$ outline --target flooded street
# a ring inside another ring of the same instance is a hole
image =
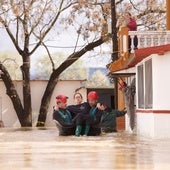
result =
[[[40,129],[33,128],[35,129],[1,129],[0,134],[0,170],[30,170],[34,169],[49,170],[53,169],[66,170],[104,170],[116,170],[114,169],[123,170],[162,170],[160,169],[169,170],[170,168],[170,140],[155,140],[140,138],[134,135],[128,134],[122,132],[111,134],[103,135],[99,137],[82,137],[78,138],[73,136],[69,137],[59,137],[58,133],[56,128]]]

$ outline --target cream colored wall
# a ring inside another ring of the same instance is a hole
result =
[[[80,88],[81,86],[81,81],[59,81],[59,82],[56,86],[50,102],[50,105],[49,110],[47,115],[46,126],[52,126],[54,125],[52,121],[52,115],[53,109],[52,111],[52,106],[55,105],[55,96],[58,94],[63,94],[68,96],[69,97],[68,104],[74,104],[73,95],[76,89]],[[6,94],[6,90],[2,81],[0,81],[0,96],[2,103],[2,119],[4,123],[5,127],[20,127],[20,123],[19,122],[12,104],[10,99],[9,98]],[[42,96],[44,91],[47,84],[47,81],[33,81],[31,82],[32,100],[33,122],[34,126],[36,124],[37,116],[38,118],[39,109],[41,101]],[[21,82],[16,82],[15,85],[18,92],[22,99],[22,91]],[[86,99],[86,90],[84,89],[85,90],[81,89],[83,90],[81,91],[85,97]]]

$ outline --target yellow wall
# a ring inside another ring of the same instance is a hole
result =
[[[118,109],[121,110],[123,110],[125,106],[124,103],[123,99],[123,95],[122,91],[118,90]],[[117,124],[118,130],[125,130],[125,117],[126,116],[117,118]],[[120,86],[118,86],[118,89],[119,89]]]

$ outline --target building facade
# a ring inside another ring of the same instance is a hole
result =
[[[170,71],[170,31],[145,31],[141,32],[137,31],[128,32],[127,28],[123,28],[119,34],[120,39],[119,44],[120,51],[118,60],[114,62],[110,63],[109,68],[111,77],[117,77],[120,81],[120,85],[125,82],[126,86],[129,87],[134,77],[135,79],[136,93],[134,97],[135,99],[133,104],[135,109],[134,110],[134,115],[128,114],[126,121],[126,130],[131,131],[130,127],[131,117],[135,117],[136,127],[132,130],[139,135],[147,137],[158,138],[170,138],[170,106],[169,101],[170,89],[168,88],[170,84],[170,79],[168,75]],[[137,34],[138,40],[138,49],[134,49],[133,43],[133,39]],[[119,101],[119,105],[122,105],[122,103],[127,104],[123,97]],[[132,44],[129,52],[128,45],[128,39],[131,39]],[[123,92],[118,91],[119,95]],[[126,88],[125,86],[120,88]]]

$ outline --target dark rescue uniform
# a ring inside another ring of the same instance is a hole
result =
[[[102,111],[101,111],[96,108],[96,110],[94,111],[91,110],[94,108],[91,108],[89,104],[86,102],[78,105],[72,105],[67,107],[69,108],[67,108],[71,113],[74,119],[74,122],[76,119],[76,125],[88,125],[90,126],[90,130],[88,134],[90,136],[97,136],[101,134],[100,121],[101,121]],[[93,113],[95,115],[91,115],[92,111]]]
[[[90,127],[89,136],[97,136],[101,134],[101,130],[106,133],[116,132],[117,131],[116,124],[116,118],[119,117],[124,116],[126,113],[126,111],[123,111],[113,110],[109,108],[108,108],[104,111],[99,110],[95,107],[93,107],[91,108],[89,104],[85,102],[79,105],[74,105],[68,106],[67,110],[59,109],[59,111],[54,111],[53,115],[53,119],[57,121],[59,123],[56,123],[57,126],[59,130],[59,135],[66,136],[75,134],[76,126],[77,125],[81,124],[86,125],[87,123]]]
[[[59,135],[64,136],[74,135],[75,133],[75,125],[72,119],[71,113],[67,110],[59,109],[58,111],[54,111],[53,114],[53,120],[56,120],[56,126],[58,127],[59,131]]]
[[[108,110],[104,111],[102,117],[100,125],[102,129],[102,132],[109,133],[113,132],[117,132],[117,126],[116,121],[117,117],[120,117],[125,115],[126,113],[126,111],[121,111],[115,110],[107,111]]]

